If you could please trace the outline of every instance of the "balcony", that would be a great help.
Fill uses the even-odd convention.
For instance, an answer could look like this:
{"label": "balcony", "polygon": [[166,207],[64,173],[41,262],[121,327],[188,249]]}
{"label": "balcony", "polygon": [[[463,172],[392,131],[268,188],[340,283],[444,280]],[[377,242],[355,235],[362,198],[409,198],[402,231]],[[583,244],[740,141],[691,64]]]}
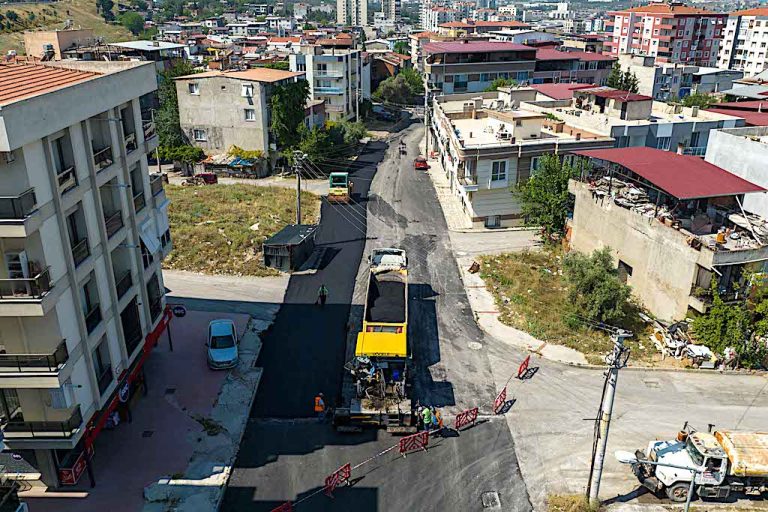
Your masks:
{"label": "balcony", "polygon": [[91,334],[102,321],[102,316],[99,304],[95,304],[91,309],[85,313],[85,319],[86,327],[88,334]]}
{"label": "balcony", "polygon": [[77,186],[77,179],[75,170],[74,166],[71,166],[58,173],[57,177],[58,181],[58,185],[60,193],[63,194]]}
{"label": "balcony", "polygon": [[321,94],[329,94],[340,95],[344,93],[343,89],[339,87],[314,87],[314,92]]}
{"label": "balcony", "polygon": [[136,193],[133,197],[133,201],[135,212],[137,213],[145,207],[146,203],[143,190]]}
{"label": "balcony", "polygon": [[94,160],[94,165],[97,171],[97,172],[107,167],[113,163],[113,155],[111,145],[99,150],[94,150],[93,156]]}
{"label": "balcony", "polygon": [[0,374],[49,373],[56,373],[65,365],[69,358],[68,350],[65,341],[62,340],[52,354],[0,354]]}
{"label": "balcony", "polygon": [[75,243],[72,247],[72,253],[74,261],[75,267],[79,266],[82,262],[90,256],[90,250],[87,237]]}
{"label": "balcony", "polygon": [[137,149],[136,137],[136,133],[125,134],[125,145],[126,153],[130,153]]}
{"label": "balcony", "polygon": [[0,237],[7,238],[22,238],[30,235],[39,225],[40,219],[32,217],[37,208],[36,198],[34,190],[32,187],[19,195],[5,196],[0,196]]}
{"label": "balcony", "polygon": [[117,298],[120,299],[129,291],[133,284],[132,277],[130,270],[128,270],[123,273],[116,280],[116,290]]}
{"label": "balcony", "polygon": [[68,419],[61,421],[27,421],[11,420],[6,424],[3,432],[5,439],[10,441],[20,439],[68,439],[77,434],[83,422],[79,404],[72,409]]}
{"label": "balcony", "polygon": [[164,191],[163,183],[163,179],[162,175],[158,174],[151,174],[150,177],[150,187],[152,196],[157,196]]}
{"label": "balcony", "polygon": [[124,224],[121,212],[119,210],[105,216],[105,224],[108,238],[112,238],[123,226]]}

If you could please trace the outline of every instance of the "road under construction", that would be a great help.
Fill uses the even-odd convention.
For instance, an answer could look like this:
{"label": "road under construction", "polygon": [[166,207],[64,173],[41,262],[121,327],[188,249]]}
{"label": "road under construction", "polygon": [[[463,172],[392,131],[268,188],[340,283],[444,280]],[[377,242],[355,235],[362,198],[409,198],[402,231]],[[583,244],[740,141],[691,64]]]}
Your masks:
{"label": "road under construction", "polygon": [[[531,510],[527,492],[521,477],[510,432],[504,420],[485,420],[456,437],[431,439],[429,449],[403,458],[394,447],[401,438],[375,428],[356,433],[337,433],[330,423],[314,419],[313,396],[323,391],[330,406],[340,405],[345,363],[350,359],[362,320],[369,266],[362,256],[379,247],[399,247],[408,253],[409,292],[408,333],[413,345],[413,401],[441,408],[447,417],[478,405],[481,416],[490,414],[496,393],[487,356],[482,349],[482,335],[475,323],[451,252],[447,229],[430,178],[412,167],[423,128],[413,125],[399,133],[408,150],[402,155],[394,143],[371,142],[350,170],[355,189],[349,204],[324,204],[316,244],[327,248],[328,256],[315,274],[292,276],[280,314],[264,338],[258,365],[264,368],[263,377],[220,510],[269,510],[291,501],[296,510],[479,510],[486,504],[501,504],[504,510]],[[350,462],[352,486],[337,489],[332,500],[322,493],[326,477]],[[328,303],[323,307],[314,305],[321,283],[329,289]],[[327,169],[332,160],[307,163]]]}

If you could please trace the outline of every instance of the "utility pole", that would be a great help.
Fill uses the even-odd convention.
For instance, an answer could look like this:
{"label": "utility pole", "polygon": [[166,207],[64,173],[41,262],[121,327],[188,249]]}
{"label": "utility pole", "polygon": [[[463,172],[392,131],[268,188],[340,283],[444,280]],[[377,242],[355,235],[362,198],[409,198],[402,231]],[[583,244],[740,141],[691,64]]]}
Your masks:
{"label": "utility pole", "polygon": [[612,353],[607,356],[606,361],[609,365],[599,413],[597,420],[598,424],[595,433],[589,483],[587,489],[587,495],[590,505],[597,508],[600,503],[598,495],[607,446],[609,430],[616,389],[619,370],[626,367],[630,351],[624,345],[624,340],[633,336],[631,332],[617,328],[611,336],[614,346]]}
{"label": "utility pole", "polygon": [[296,224],[299,225],[301,224],[301,173],[302,163],[304,159],[307,155],[300,151],[296,150],[293,152],[294,160],[293,164],[294,170],[297,178],[296,201]]}

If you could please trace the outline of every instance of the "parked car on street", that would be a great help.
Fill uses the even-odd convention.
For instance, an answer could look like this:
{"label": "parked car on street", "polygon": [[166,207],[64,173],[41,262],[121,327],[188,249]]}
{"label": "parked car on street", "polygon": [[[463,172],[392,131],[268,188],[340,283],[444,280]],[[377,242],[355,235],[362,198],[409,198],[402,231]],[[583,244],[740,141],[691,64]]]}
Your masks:
{"label": "parked car on street", "polygon": [[208,328],[208,334],[206,343],[207,351],[207,362],[210,369],[228,369],[237,365],[238,361],[238,340],[235,325],[231,320],[224,319],[210,321]]}

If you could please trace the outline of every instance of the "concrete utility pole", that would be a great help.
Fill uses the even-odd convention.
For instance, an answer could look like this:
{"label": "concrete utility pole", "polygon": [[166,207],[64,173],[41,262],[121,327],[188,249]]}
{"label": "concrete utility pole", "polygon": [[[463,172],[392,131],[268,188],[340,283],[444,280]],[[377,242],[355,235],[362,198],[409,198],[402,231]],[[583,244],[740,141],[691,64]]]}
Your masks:
{"label": "concrete utility pole", "polygon": [[296,200],[296,224],[299,225],[301,224],[301,171],[302,163],[304,159],[307,155],[297,150],[293,152],[294,158],[293,167],[296,174],[297,179]]}
{"label": "concrete utility pole", "polygon": [[599,423],[597,428],[590,473],[590,479],[587,489],[587,494],[590,506],[598,507],[600,503],[598,495],[607,446],[609,430],[619,370],[626,366],[630,351],[624,345],[624,340],[633,336],[631,332],[618,329],[610,336],[615,345],[612,352],[607,358],[609,369],[606,375],[606,381],[599,414],[597,419]]}

